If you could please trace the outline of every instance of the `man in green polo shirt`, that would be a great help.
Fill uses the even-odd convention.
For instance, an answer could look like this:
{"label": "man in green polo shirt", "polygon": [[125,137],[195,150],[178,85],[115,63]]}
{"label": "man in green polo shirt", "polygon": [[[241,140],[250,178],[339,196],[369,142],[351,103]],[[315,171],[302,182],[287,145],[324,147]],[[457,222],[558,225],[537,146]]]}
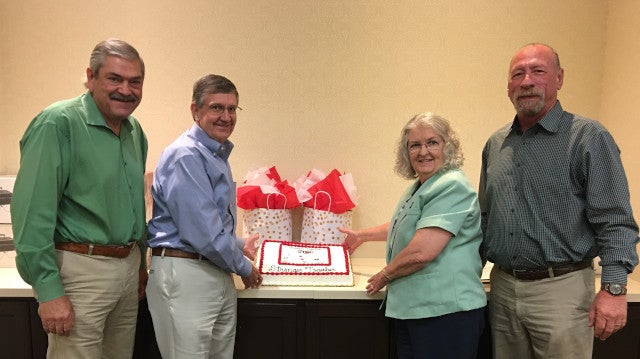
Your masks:
{"label": "man in green polo shirt", "polygon": [[63,358],[128,358],[132,357],[137,314],[138,293],[143,293],[147,277],[143,262],[145,228],[144,175],[147,150],[147,141],[138,121],[131,115],[141,101],[144,76],[144,64],[136,49],[124,41],[109,39],[96,45],[91,55],[89,66],[86,71],[88,92],[78,97],[54,103],[39,114],[30,124],[20,142],[21,159],[12,199],[11,212],[18,270],[23,279],[32,286],[38,301],[43,329],[48,333],[48,357]]}

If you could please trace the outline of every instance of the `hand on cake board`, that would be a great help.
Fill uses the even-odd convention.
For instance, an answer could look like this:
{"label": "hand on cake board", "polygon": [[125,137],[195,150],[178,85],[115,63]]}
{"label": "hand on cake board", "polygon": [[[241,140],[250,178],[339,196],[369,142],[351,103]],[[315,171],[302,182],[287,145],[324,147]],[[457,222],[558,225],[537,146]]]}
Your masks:
{"label": "hand on cake board", "polygon": [[250,274],[246,277],[241,277],[242,280],[245,286],[245,290],[247,288],[258,288],[261,284],[263,279],[258,270],[253,264],[252,266],[252,270]]}

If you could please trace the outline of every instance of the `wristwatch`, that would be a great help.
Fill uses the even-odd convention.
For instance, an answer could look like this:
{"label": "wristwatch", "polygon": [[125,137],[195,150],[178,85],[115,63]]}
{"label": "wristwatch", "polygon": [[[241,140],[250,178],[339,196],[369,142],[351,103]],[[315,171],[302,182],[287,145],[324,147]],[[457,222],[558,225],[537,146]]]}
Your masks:
{"label": "wristwatch", "polygon": [[604,290],[614,296],[626,295],[627,291],[626,285],[615,283],[602,283],[601,286],[601,290]]}

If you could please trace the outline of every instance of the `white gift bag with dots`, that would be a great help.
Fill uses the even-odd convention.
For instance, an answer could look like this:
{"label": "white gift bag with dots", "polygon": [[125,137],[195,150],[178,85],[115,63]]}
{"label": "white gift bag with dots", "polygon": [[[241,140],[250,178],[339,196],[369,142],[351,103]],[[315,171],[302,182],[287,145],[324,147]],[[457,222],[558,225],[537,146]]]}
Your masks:
{"label": "white gift bag with dots", "polygon": [[[307,243],[330,244],[343,244],[345,235],[337,229],[340,228],[351,228],[352,222],[352,211],[348,211],[340,214],[330,212],[331,204],[329,204],[329,211],[306,207],[304,208],[302,225],[301,242]],[[326,191],[318,191],[315,196],[323,194],[328,196],[331,201],[331,197]],[[315,206],[315,197],[314,199],[314,208]]]}
{"label": "white gift bag with dots", "polygon": [[[287,209],[256,208],[251,210],[245,210],[243,217],[243,237],[247,237],[258,232],[259,236],[258,246],[264,239],[288,241],[292,241],[292,209]],[[269,195],[284,195],[277,193],[273,193]],[[285,198],[285,208],[286,206],[286,196]],[[269,201],[267,200],[267,206]]]}

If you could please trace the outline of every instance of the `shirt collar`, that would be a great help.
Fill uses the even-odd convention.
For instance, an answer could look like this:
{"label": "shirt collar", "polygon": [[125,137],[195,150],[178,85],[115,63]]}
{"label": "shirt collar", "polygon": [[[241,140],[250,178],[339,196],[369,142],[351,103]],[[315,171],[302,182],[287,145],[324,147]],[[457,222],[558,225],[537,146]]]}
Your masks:
{"label": "shirt collar", "polygon": [[[564,111],[558,99],[555,104],[544,117],[537,122],[535,126],[538,126],[549,132],[553,133],[558,132],[560,126],[561,118]],[[517,120],[517,115],[515,115],[513,121],[511,128],[516,129],[521,132],[519,124]]]}
{"label": "shirt collar", "polygon": [[[99,126],[111,129],[106,123],[93,98],[92,94],[89,91],[82,96],[82,102],[87,111],[87,116],[84,120],[88,125]],[[133,131],[133,127],[130,122],[129,117],[121,122],[122,127],[121,132],[129,132]],[[123,131],[124,128],[127,131]]]}
{"label": "shirt collar", "polygon": [[208,149],[215,155],[227,160],[234,146],[234,145],[231,141],[227,140],[222,144],[207,135],[198,125],[194,123],[188,131],[188,136],[193,138],[202,144]]}

